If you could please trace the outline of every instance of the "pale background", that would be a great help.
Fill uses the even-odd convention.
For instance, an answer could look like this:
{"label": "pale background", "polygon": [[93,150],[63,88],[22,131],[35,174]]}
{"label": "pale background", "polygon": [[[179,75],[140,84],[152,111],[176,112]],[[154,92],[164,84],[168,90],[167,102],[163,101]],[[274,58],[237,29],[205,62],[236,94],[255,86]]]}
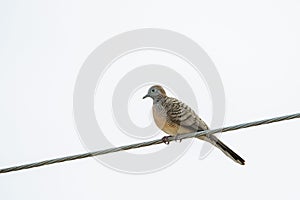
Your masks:
{"label": "pale background", "polygon": [[[225,125],[292,113],[300,111],[299,79],[300,67],[299,53],[300,49],[300,2],[295,0],[281,1],[186,1],[181,3],[173,1],[111,1],[0,1],[0,93],[0,168],[51,158],[85,152],[75,129],[72,110],[72,97],[74,84],[82,63],[97,46],[114,35],[127,31],[140,28],[161,28],[168,29],[184,34],[201,45],[215,63],[223,82],[226,96],[226,114]],[[246,160],[246,166],[239,166],[223,156],[219,151],[213,151],[205,160],[197,160],[201,143],[195,143],[182,159],[166,169],[152,174],[140,175],[123,174],[107,168],[90,158],[71,162],[0,175],[0,199],[7,199],[151,199],[163,198],[174,199],[251,199],[255,198],[282,199],[299,199],[299,146],[298,142],[300,126],[299,120],[285,122],[227,133],[221,138],[235,148]],[[203,118],[209,120],[210,108],[201,112]],[[147,102],[145,108],[150,109]]]}

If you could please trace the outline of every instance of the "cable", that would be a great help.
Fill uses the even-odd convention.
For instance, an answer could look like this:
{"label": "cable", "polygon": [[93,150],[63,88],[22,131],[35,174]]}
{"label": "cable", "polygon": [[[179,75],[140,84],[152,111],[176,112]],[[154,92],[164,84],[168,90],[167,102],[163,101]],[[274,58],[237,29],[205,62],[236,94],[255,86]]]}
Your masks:
{"label": "cable", "polygon": [[[110,153],[127,150],[144,147],[154,145],[160,144],[164,142],[162,139],[157,139],[155,140],[128,145],[92,152],[63,157],[59,158],[51,159],[43,161],[27,164],[11,167],[0,169],[0,174],[32,168],[63,162],[91,157]],[[300,118],[300,113],[299,113],[267,119],[246,123],[215,129],[198,132],[185,134],[169,137],[167,141],[181,140],[189,138],[196,137],[201,136],[199,135],[213,134],[221,132],[226,132],[256,126],[278,122],[286,120],[292,120],[290,119]]]}

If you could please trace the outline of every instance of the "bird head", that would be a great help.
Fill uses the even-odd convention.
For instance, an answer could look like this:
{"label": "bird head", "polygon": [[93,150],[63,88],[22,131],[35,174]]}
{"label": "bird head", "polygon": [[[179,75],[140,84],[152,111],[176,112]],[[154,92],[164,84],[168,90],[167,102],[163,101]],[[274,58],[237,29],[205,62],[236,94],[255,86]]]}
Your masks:
{"label": "bird head", "polygon": [[156,100],[161,99],[161,98],[166,96],[166,93],[164,89],[159,85],[155,85],[151,87],[150,87],[147,94],[142,98],[144,99],[148,97],[153,98],[151,99]]}

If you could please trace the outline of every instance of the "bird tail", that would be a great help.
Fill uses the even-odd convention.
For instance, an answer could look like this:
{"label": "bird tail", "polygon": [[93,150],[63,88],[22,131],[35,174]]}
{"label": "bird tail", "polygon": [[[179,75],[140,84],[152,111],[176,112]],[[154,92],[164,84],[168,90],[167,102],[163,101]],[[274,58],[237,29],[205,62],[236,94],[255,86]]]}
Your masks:
{"label": "bird tail", "polygon": [[200,138],[212,144],[216,147],[218,148],[226,155],[234,161],[242,165],[245,165],[245,160],[243,159],[237,154],[227,146],[215,136],[214,135],[210,135],[203,138]]}

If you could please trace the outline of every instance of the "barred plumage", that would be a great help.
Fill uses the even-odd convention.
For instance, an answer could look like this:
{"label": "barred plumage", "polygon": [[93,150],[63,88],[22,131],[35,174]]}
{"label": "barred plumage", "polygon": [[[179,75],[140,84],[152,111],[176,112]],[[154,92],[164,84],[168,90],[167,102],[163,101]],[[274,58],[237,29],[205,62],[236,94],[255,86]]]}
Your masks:
{"label": "barred plumage", "polygon": [[[166,94],[164,90],[161,86],[155,85],[150,88],[147,95],[144,97],[151,97],[153,100],[153,108],[152,106],[154,120],[157,126],[162,130],[168,134],[173,136],[180,134],[191,133],[199,131],[207,130],[209,129],[205,122],[192,110],[189,106],[175,98],[169,97]],[[236,162],[244,166],[245,161],[238,155],[217,138],[216,136],[212,135],[205,135],[197,138],[206,141],[212,144],[216,147],[220,149],[223,153]]]}

